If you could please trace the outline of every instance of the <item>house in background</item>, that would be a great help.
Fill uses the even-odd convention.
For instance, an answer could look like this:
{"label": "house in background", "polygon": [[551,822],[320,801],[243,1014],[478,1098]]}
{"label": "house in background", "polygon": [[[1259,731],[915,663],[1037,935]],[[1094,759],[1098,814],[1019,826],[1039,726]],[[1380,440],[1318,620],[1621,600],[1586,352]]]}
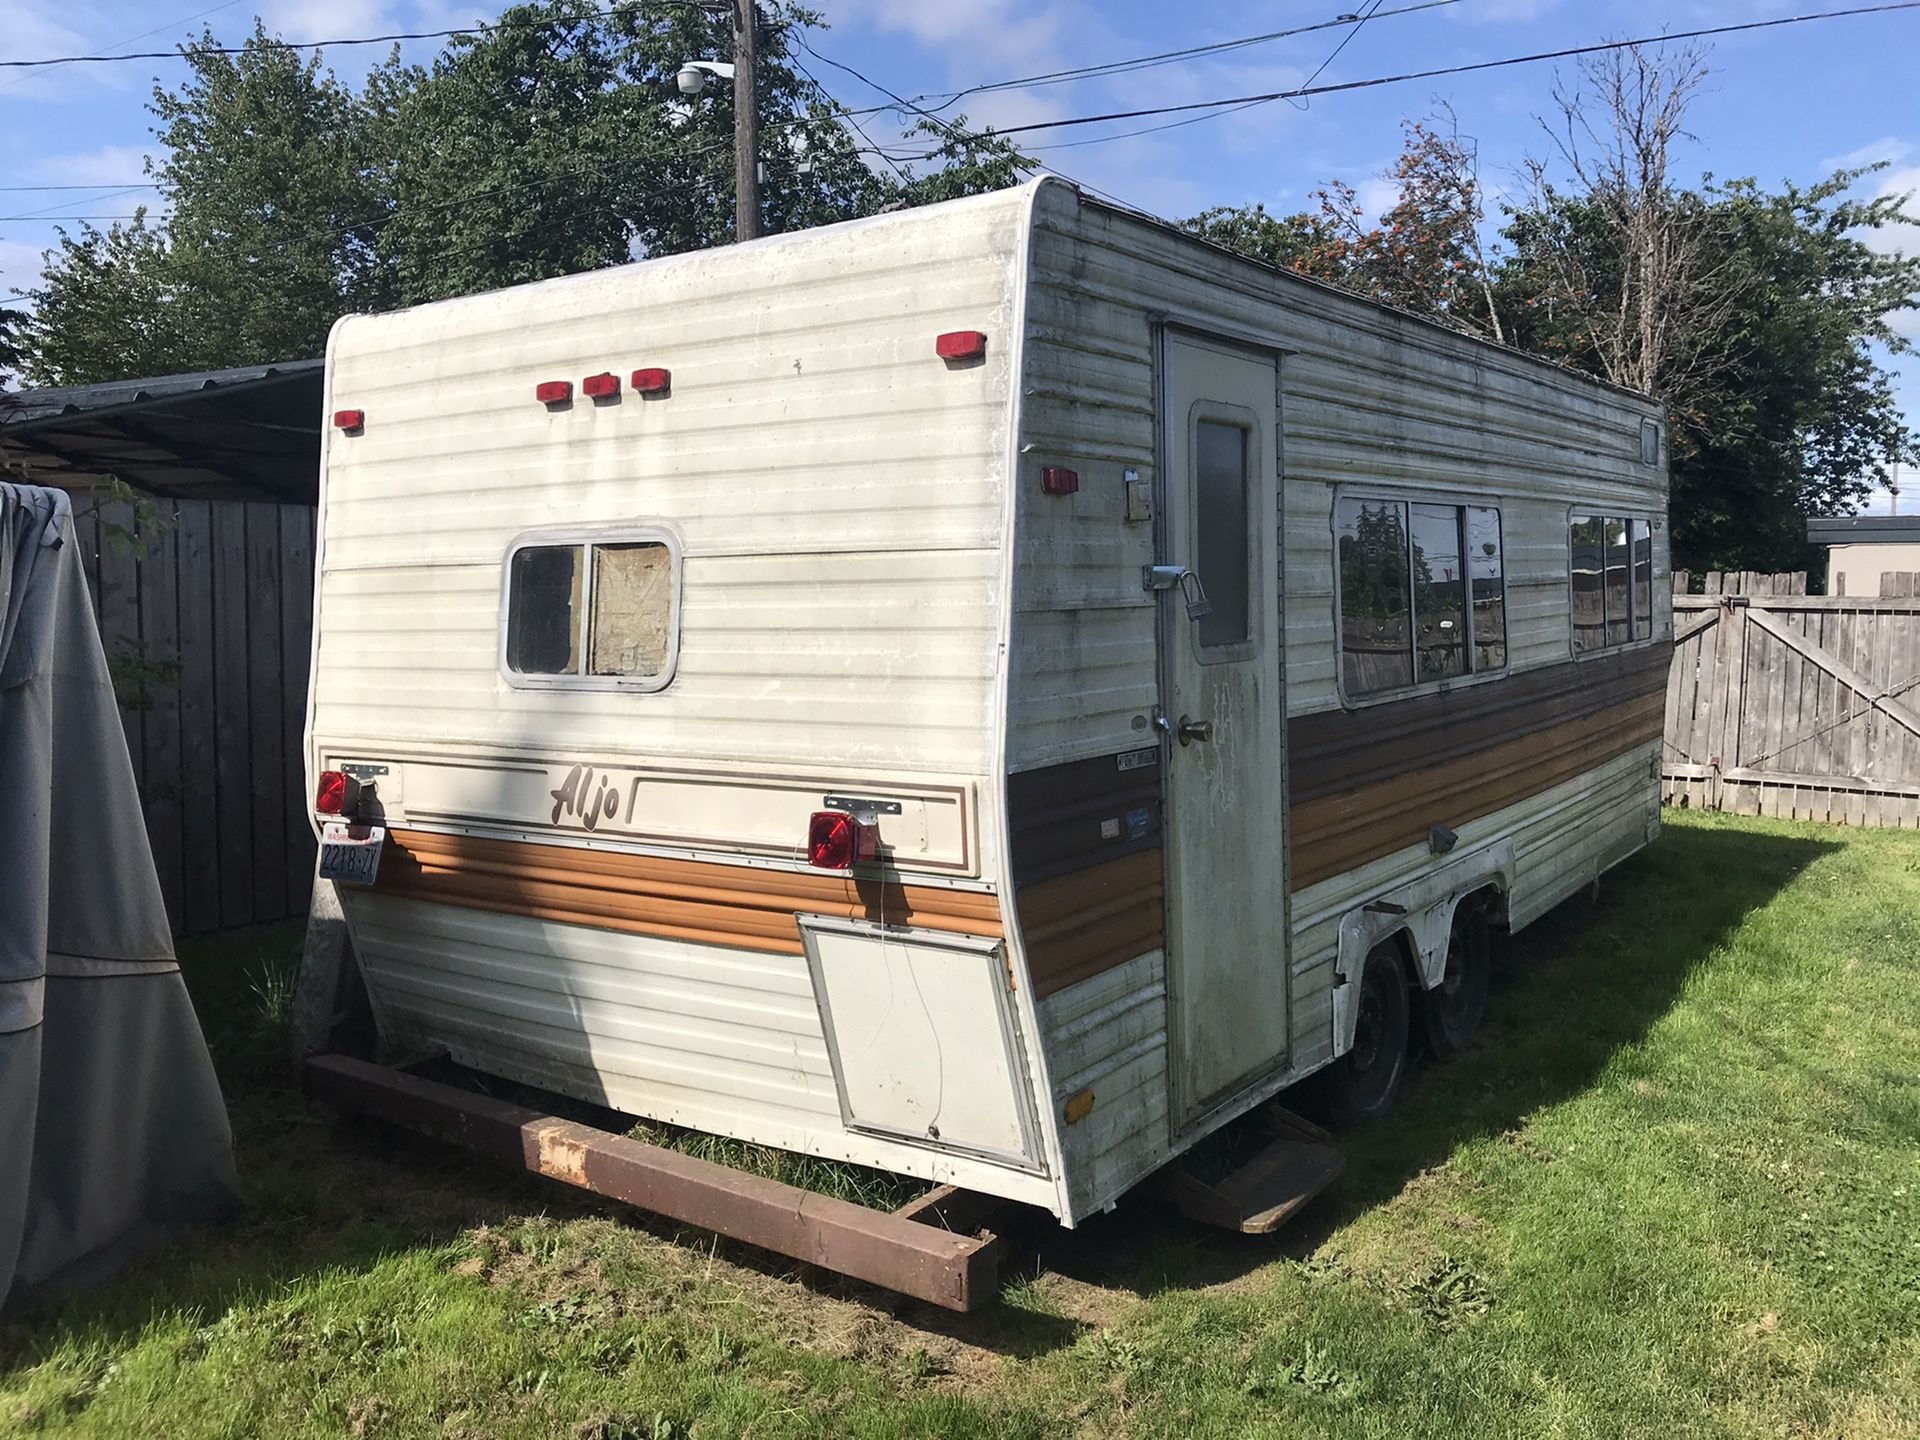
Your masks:
{"label": "house in background", "polygon": [[1864,515],[1810,519],[1807,531],[1810,544],[1827,547],[1826,593],[1835,596],[1880,596],[1882,574],[1912,575],[1920,572],[1920,516],[1890,515]]}

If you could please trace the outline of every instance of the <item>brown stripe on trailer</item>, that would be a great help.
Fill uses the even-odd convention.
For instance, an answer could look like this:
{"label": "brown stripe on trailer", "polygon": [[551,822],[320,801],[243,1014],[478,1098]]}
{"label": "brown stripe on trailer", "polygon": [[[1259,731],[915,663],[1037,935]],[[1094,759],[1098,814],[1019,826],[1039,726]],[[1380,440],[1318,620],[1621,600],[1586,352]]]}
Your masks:
{"label": "brown stripe on trailer", "polygon": [[1156,847],[1024,887],[1015,896],[1034,994],[1043,998],[1076,982],[1104,972],[1164,945],[1165,900],[1162,852]]}
{"label": "brown stripe on trailer", "polygon": [[1497,732],[1498,742],[1435,766],[1413,768],[1361,788],[1296,804],[1291,815],[1292,885],[1297,890],[1426,841],[1433,823],[1455,826],[1479,818],[1540,793],[1662,736],[1665,696],[1657,690],[1510,739],[1504,726]]}
{"label": "brown stripe on trailer", "polygon": [[1008,820],[1014,885],[1019,887],[1097,866],[1122,856],[1160,848],[1162,801],[1158,745],[1012,773],[1007,780]]}
{"label": "brown stripe on trailer", "polygon": [[1008,777],[1008,819],[1015,897],[1030,977],[1040,998],[1160,947],[1164,942],[1164,885],[1161,844],[1163,818],[1158,744],[1015,773]]}
{"label": "brown stripe on trailer", "polygon": [[1292,718],[1288,730],[1291,801],[1295,805],[1475,755],[1522,736],[1541,732],[1620,702],[1665,690],[1672,659],[1672,643],[1664,642],[1516,672],[1494,680],[1352,709],[1336,709]]}
{"label": "brown stripe on trailer", "polygon": [[340,1055],[323,1055],[306,1060],[302,1074],[308,1095],[349,1112],[369,1115],[528,1171],[957,1311],[971,1310],[997,1294],[998,1243],[990,1233],[960,1234],[941,1225],[955,1210],[951,1195],[901,1214],[878,1211],[493,1098]]}
{"label": "brown stripe on trailer", "polygon": [[671,859],[569,845],[542,844],[395,828],[381,863],[377,893],[571,924],[783,954],[804,953],[796,918],[802,914],[832,916],[992,938],[1003,935],[998,897],[993,894],[868,877],[795,872],[715,861]]}

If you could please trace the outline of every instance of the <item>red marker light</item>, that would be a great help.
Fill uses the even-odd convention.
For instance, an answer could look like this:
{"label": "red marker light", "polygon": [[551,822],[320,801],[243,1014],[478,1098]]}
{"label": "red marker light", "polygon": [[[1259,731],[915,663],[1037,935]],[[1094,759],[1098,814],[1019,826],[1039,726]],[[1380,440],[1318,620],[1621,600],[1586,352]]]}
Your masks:
{"label": "red marker light", "polygon": [[536,386],[536,398],[540,403],[551,406],[570,402],[572,395],[572,382],[563,380],[542,382]]}
{"label": "red marker light", "polygon": [[334,412],[332,419],[333,427],[346,431],[357,431],[364,427],[364,412],[359,409],[342,409]]}
{"label": "red marker light", "polygon": [[671,372],[665,368],[652,367],[633,370],[630,379],[631,386],[636,393],[645,395],[667,393],[671,387]]}
{"label": "red marker light", "polygon": [[1068,495],[1078,492],[1078,475],[1074,470],[1062,467],[1047,467],[1042,470],[1042,486],[1045,493],[1051,495]]}
{"label": "red marker light", "polygon": [[943,333],[936,338],[936,355],[947,360],[968,360],[979,359],[984,355],[987,336],[982,332],[969,330]]}
{"label": "red marker light", "polygon": [[600,399],[619,395],[621,384],[619,376],[609,372],[604,372],[584,378],[581,384],[582,393],[590,398]]}
{"label": "red marker light", "polygon": [[878,859],[878,838],[876,828],[843,811],[814,812],[810,818],[808,837],[808,862],[817,869],[848,870],[855,864]]}
{"label": "red marker light", "polygon": [[316,812],[322,815],[347,816],[356,808],[360,786],[358,781],[340,770],[327,770],[320,773],[314,804]]}

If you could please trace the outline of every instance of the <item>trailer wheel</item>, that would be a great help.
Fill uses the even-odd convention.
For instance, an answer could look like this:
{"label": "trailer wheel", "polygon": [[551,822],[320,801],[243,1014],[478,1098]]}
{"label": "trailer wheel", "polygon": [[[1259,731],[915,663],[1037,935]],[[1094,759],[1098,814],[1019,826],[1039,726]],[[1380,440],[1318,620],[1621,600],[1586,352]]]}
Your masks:
{"label": "trailer wheel", "polygon": [[1327,1106],[1334,1125],[1344,1127],[1387,1116],[1396,1104],[1407,1067],[1411,1009],[1407,984],[1395,942],[1387,941],[1369,953],[1361,976],[1353,1047],[1328,1069]]}
{"label": "trailer wheel", "polygon": [[1461,1053],[1475,1036],[1487,1010],[1491,966],[1488,924],[1485,911],[1476,905],[1469,911],[1464,904],[1454,917],[1444,975],[1440,984],[1422,995],[1422,1027],[1430,1050],[1436,1059],[1449,1060]]}

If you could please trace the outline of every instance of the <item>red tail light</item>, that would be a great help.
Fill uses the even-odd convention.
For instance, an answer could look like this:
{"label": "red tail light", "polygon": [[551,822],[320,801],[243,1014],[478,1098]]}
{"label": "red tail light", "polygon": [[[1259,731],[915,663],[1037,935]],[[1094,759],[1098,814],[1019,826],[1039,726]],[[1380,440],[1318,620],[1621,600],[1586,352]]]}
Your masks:
{"label": "red tail light", "polygon": [[597,399],[613,397],[619,394],[621,386],[620,377],[607,371],[584,378],[581,387],[583,393],[590,398]]}
{"label": "red tail light", "polygon": [[540,382],[536,387],[536,398],[539,403],[551,406],[561,405],[570,401],[572,394],[572,382],[564,380]]}
{"label": "red tail light", "polygon": [[337,770],[327,770],[320,773],[314,804],[316,812],[322,815],[350,817],[357,808],[360,786],[355,778]]}
{"label": "red tail light", "polygon": [[878,840],[876,828],[843,811],[820,811],[810,817],[808,838],[808,861],[815,868],[838,870],[850,869],[854,864],[878,859]]}
{"label": "red tail light", "polygon": [[335,427],[347,431],[358,431],[364,427],[364,412],[359,409],[341,409],[333,413],[332,422]]}
{"label": "red tail light", "polygon": [[634,370],[630,377],[631,386],[636,393],[647,395],[667,394],[671,387],[671,373],[667,368],[648,367]]}
{"label": "red tail light", "polygon": [[936,339],[936,353],[938,357],[950,360],[968,360],[981,358],[985,352],[987,336],[981,331],[957,331],[940,334]]}

